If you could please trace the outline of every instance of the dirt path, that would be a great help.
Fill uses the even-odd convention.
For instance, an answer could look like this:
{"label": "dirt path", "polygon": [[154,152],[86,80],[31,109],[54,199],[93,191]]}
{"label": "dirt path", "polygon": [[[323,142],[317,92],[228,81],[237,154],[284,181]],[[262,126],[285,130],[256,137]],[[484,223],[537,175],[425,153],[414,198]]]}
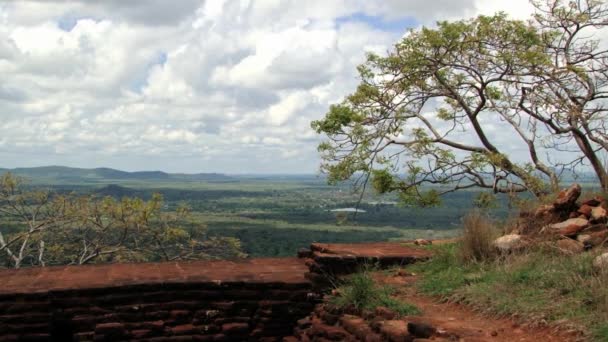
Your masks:
{"label": "dirt path", "polygon": [[[419,318],[421,322],[427,323],[450,334],[460,337],[460,341],[470,342],[485,341],[528,341],[532,342],[575,341],[583,341],[582,336],[571,333],[560,332],[547,327],[538,328],[524,327],[509,319],[497,319],[486,317],[462,305],[447,303],[440,303],[434,298],[418,294],[413,285],[418,277],[410,275],[387,275],[380,272],[377,276],[377,281],[387,284],[399,285],[399,298],[420,308],[423,313]],[[411,320],[418,320],[417,317]]]}

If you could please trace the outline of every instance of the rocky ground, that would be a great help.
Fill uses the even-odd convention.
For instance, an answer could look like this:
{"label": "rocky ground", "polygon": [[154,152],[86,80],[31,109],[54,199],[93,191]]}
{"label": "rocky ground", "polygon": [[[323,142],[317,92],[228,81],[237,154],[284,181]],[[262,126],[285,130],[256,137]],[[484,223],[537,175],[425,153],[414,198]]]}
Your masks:
{"label": "rocky ground", "polygon": [[418,307],[423,314],[413,316],[399,317],[389,309],[380,307],[373,312],[345,312],[334,309],[328,304],[319,304],[312,315],[299,321],[296,330],[296,336],[285,338],[284,342],[307,341],[364,341],[368,342],[379,341],[401,342],[416,341],[455,341],[470,342],[493,341],[528,341],[532,342],[547,341],[578,341],[582,339],[576,332],[560,331],[546,327],[523,326],[510,319],[491,318],[475,312],[460,304],[443,303],[434,298],[419,294],[414,287],[417,277],[403,269],[399,271],[388,273],[383,271],[377,272],[375,276],[377,283],[396,285],[400,289],[399,298]]}
{"label": "rocky ground", "polygon": [[[604,248],[608,242],[608,200],[600,195],[578,201],[581,194],[581,185],[574,184],[568,188],[561,191],[553,203],[539,206],[528,211],[523,211],[517,221],[509,230],[509,234],[500,237],[494,241],[495,247],[503,253],[510,253],[533,247],[543,247],[556,250],[566,254],[576,254],[596,248]],[[608,253],[604,253],[596,258],[593,265],[598,269],[608,269]]]}

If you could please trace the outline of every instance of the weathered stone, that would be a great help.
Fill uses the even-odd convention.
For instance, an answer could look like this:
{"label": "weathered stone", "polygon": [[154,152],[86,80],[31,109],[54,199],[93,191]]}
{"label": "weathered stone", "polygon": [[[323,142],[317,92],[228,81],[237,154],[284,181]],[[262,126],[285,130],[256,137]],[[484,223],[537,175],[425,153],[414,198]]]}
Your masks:
{"label": "weathered stone", "polygon": [[345,315],[340,318],[340,324],[346,331],[355,336],[358,340],[362,341],[371,342],[382,341],[381,336],[373,332],[372,330],[365,320],[360,317],[355,316],[351,315]]}
{"label": "weathered stone", "polygon": [[567,227],[559,230],[558,233],[559,234],[564,236],[573,238],[577,236],[579,232],[581,232],[584,228],[584,226],[575,225],[571,225]]}
{"label": "weathered stone", "polygon": [[596,232],[590,234],[591,238],[590,242],[591,242],[593,246],[598,246],[604,243],[605,243],[608,238],[608,230],[605,230]]}
{"label": "weathered stone", "polygon": [[385,307],[377,307],[374,312],[376,316],[381,317],[387,320],[392,320],[396,318],[397,316],[397,314],[393,311]]}
{"label": "weathered stone", "polygon": [[591,218],[596,221],[605,221],[608,215],[608,214],[607,210],[602,207],[598,206],[593,208],[591,214]]}
{"label": "weathered stone", "polygon": [[383,322],[380,328],[380,332],[383,337],[388,341],[393,342],[405,342],[408,335],[407,322],[400,320],[389,320]]}
{"label": "weathered stone", "polygon": [[595,271],[604,273],[608,272],[608,252],[602,254],[598,256],[593,260],[593,264],[592,264]]}
{"label": "weathered stone", "polygon": [[524,246],[524,242],[522,236],[518,234],[508,234],[510,235],[505,235],[494,240],[493,244],[496,248],[502,252],[511,252],[520,249]]}
{"label": "weathered stone", "polygon": [[587,234],[579,234],[576,239],[581,243],[585,244],[586,243],[590,242],[591,238],[591,235]]}
{"label": "weathered stone", "polygon": [[555,207],[552,205],[541,205],[535,210],[534,215],[534,216],[539,217],[545,216],[547,215],[555,210]]}
{"label": "weathered stone", "polygon": [[222,332],[227,335],[237,335],[246,334],[249,330],[249,325],[246,323],[227,323],[222,325]]}
{"label": "weathered stone", "polygon": [[553,224],[547,226],[550,231],[559,233],[562,229],[572,229],[571,225],[572,226],[578,227],[576,229],[580,228],[580,230],[581,230],[588,226],[589,222],[589,221],[583,218],[572,218],[574,219],[569,219],[565,221]]}
{"label": "weathered stone", "polygon": [[580,242],[575,240],[569,239],[561,239],[556,242],[556,246],[562,253],[567,254],[576,254],[580,253],[584,251],[584,247],[583,243]]}
{"label": "weathered stone", "polygon": [[580,214],[582,214],[588,217],[590,217],[592,212],[593,207],[587,204],[584,204],[576,211]]}
{"label": "weathered stone", "polygon": [[597,196],[596,197],[584,199],[582,202],[582,203],[583,206],[588,205],[586,206],[594,207],[600,205],[603,199],[601,197]]}
{"label": "weathered stone", "polygon": [[576,200],[578,199],[581,193],[581,187],[579,184],[575,183],[568,188],[561,191],[558,195],[557,199],[553,203],[555,207],[559,209],[564,208],[569,208],[575,205]]}
{"label": "weathered stone", "polygon": [[436,332],[438,330],[432,326],[426,323],[420,322],[409,322],[407,325],[408,332],[415,337],[420,338],[429,338],[433,336]]}

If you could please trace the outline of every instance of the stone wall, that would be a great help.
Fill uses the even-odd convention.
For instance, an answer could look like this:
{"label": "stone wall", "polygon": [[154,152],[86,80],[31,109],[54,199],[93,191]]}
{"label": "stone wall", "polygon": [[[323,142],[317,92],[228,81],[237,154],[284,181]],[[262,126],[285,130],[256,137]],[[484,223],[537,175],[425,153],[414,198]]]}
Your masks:
{"label": "stone wall", "polygon": [[405,264],[429,257],[428,252],[395,243],[369,244],[313,244],[309,250],[300,253],[301,258],[247,259],[236,262],[231,261],[181,262],[48,267],[0,271],[0,341],[119,341],[124,340],[169,341],[271,341],[292,340],[297,321],[309,316],[323,291],[328,289],[330,277],[354,272],[362,263],[386,266]]}
{"label": "stone wall", "polygon": [[[0,297],[0,341],[117,341],[121,340],[172,341],[280,341],[283,337],[291,334],[296,321],[308,315],[313,309],[316,297],[311,294],[310,282],[289,272],[304,273],[305,269],[297,259],[233,262],[199,263],[139,264],[139,272],[122,274],[123,285],[91,286],[78,281],[92,276],[91,283],[102,284],[103,276],[109,282],[117,278],[107,275],[123,265],[58,268],[12,271]],[[164,274],[169,278],[175,268],[187,266],[191,269],[183,279],[152,281],[156,276]],[[19,291],[15,286],[24,281],[29,281]],[[50,270],[54,275],[43,274]],[[12,287],[13,293],[6,292]]]}

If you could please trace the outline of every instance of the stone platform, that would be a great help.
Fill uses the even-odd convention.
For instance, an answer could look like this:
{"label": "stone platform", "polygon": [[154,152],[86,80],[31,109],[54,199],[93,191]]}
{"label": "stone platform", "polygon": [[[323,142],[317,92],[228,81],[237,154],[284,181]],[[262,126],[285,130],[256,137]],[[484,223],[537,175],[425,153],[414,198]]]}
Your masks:
{"label": "stone platform", "polygon": [[259,283],[263,284],[274,283],[306,285],[309,281],[303,276],[308,270],[303,261],[296,258],[264,258],[260,259],[246,259],[239,261],[227,261],[223,260],[213,261],[177,262],[122,264],[111,264],[76,266],[61,266],[30,268],[25,268],[17,270],[0,270],[0,278],[2,282],[0,289],[0,295],[56,292],[143,285],[158,285],[176,283],[182,284],[211,283]]}
{"label": "stone platform", "polygon": [[197,340],[210,341],[277,341],[292,334],[297,320],[307,316],[318,302],[320,291],[327,290],[329,276],[351,273],[363,264],[377,265],[383,267],[410,263],[431,257],[428,251],[397,243],[344,244],[325,244],[315,243],[298,258],[245,259],[238,261],[207,261],[43,267],[0,271],[0,341],[148,341],[152,340],[173,341]]}
{"label": "stone platform", "polygon": [[310,248],[299,252],[298,256],[306,260],[306,264],[310,270],[306,276],[314,283],[316,288],[321,288],[331,283],[332,278],[338,276],[355,272],[363,266],[384,268],[389,267],[409,264],[430,258],[432,252],[410,244],[391,242],[382,242],[378,243],[352,244],[335,244],[313,243]]}

